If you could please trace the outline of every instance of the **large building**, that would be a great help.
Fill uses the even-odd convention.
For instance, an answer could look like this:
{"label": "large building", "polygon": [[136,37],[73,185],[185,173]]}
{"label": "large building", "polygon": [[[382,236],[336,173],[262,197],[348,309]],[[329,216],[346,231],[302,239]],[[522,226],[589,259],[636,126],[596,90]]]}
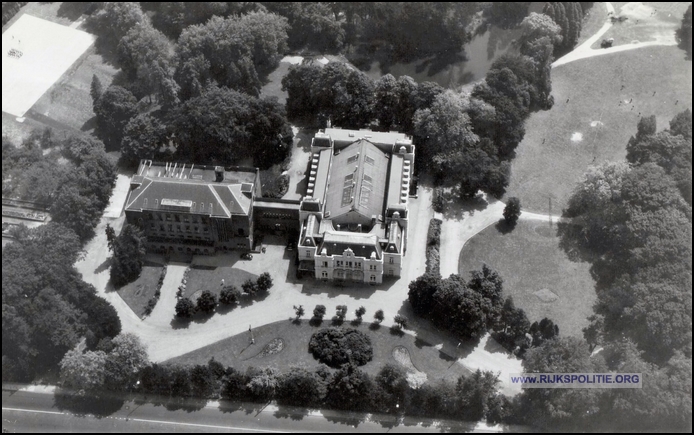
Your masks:
{"label": "large building", "polygon": [[311,165],[306,195],[300,205],[301,226],[298,246],[299,268],[300,272],[313,274],[317,279],[379,283],[383,282],[383,276],[400,277],[402,269],[402,260],[407,247],[409,187],[414,163],[414,146],[410,137],[400,133],[329,128],[316,134],[311,145]]}
{"label": "large building", "polygon": [[253,200],[261,194],[258,169],[234,167],[229,168],[168,163],[157,163],[144,159],[140,164],[137,173],[131,178],[131,188],[126,201],[125,212],[128,223],[139,225],[145,232],[148,250],[161,253],[209,254],[237,249],[250,250],[253,245]]}

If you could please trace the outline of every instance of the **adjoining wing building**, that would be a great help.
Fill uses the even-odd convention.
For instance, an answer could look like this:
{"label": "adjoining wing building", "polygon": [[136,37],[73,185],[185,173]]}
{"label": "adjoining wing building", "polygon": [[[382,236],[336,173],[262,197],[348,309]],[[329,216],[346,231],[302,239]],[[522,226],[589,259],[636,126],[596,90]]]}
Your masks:
{"label": "adjoining wing building", "polygon": [[299,270],[305,273],[312,273],[317,279],[381,283],[384,276],[401,276],[402,260],[407,247],[409,187],[413,169],[415,148],[410,137],[400,133],[329,128],[316,134],[311,145],[311,163],[307,192],[300,205]]}
{"label": "adjoining wing building", "polygon": [[202,166],[171,163],[156,163],[149,160],[142,160],[137,172],[131,179],[130,191],[125,204],[126,219],[129,223],[137,225],[145,231],[147,249],[155,252],[193,254],[208,254],[238,249],[250,250],[253,245],[253,201],[260,193],[258,169],[236,167],[226,169],[220,166]]}

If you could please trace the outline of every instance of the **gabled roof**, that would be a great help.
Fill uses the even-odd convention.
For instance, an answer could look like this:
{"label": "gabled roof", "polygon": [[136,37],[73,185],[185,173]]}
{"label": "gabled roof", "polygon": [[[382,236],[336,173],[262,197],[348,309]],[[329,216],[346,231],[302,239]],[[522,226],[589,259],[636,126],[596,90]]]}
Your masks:
{"label": "gabled roof", "polygon": [[336,220],[340,217],[350,212],[354,212],[368,219],[375,215],[382,215],[384,207],[384,200],[387,187],[387,178],[389,162],[388,156],[367,140],[361,139],[341,150],[332,160],[325,211],[330,213],[331,219]]}
{"label": "gabled roof", "polygon": [[381,258],[381,248],[378,242],[378,235],[367,233],[359,233],[340,231],[329,231],[324,234],[324,238],[318,252],[322,255],[324,248],[327,255],[342,255],[347,248],[351,249],[356,257],[370,258],[371,254],[375,252],[377,260]]}

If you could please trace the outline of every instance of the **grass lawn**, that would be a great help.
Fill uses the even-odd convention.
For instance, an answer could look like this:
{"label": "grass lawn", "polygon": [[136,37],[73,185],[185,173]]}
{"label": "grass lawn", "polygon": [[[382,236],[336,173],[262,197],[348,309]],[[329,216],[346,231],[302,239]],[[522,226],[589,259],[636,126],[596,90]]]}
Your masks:
{"label": "grass lawn", "polygon": [[519,197],[524,208],[536,212],[548,212],[551,197],[553,214],[560,214],[574,186],[589,165],[624,159],[629,138],[635,134],[639,116],[656,115],[659,130],[667,128],[671,119],[678,113],[692,106],[692,61],[685,61],[685,51],[673,46],[654,46],[575,61],[552,69],[553,93],[556,103],[551,110],[532,114],[526,122],[526,135],[516,151],[517,155],[512,163],[512,173],[507,195]]}
{"label": "grass lawn", "polygon": [[225,279],[225,286],[234,285],[242,292],[241,285],[248,279],[256,280],[257,276],[251,273],[231,267],[216,267],[198,266],[190,269],[187,280],[185,293],[185,297],[191,297],[194,293],[204,290],[209,290],[218,296],[221,291],[221,280]]}
{"label": "grass lawn", "polygon": [[266,82],[262,87],[259,94],[263,97],[276,97],[279,103],[283,105],[286,103],[287,95],[288,95],[286,91],[282,91],[281,87],[282,87],[281,81],[288,72],[290,67],[293,66],[288,62],[280,62],[278,67],[267,76]]}
{"label": "grass lawn", "polygon": [[[567,336],[582,336],[582,328],[588,325],[586,318],[593,313],[592,306],[596,298],[594,282],[589,272],[590,264],[572,262],[560,248],[555,226],[551,227],[546,222],[520,221],[517,226],[511,233],[503,234],[493,225],[489,227],[468,241],[461,251],[459,261],[459,273],[467,279],[471,270],[479,269],[484,262],[497,271],[504,280],[504,292],[506,296],[512,296],[516,306],[525,310],[530,322],[538,321],[545,317],[552,319],[559,326],[560,334]],[[555,294],[557,298],[552,302],[553,295],[545,291],[537,295],[537,291],[547,289]]]}
{"label": "grass lawn", "polygon": [[607,18],[607,9],[604,3],[600,2],[595,2],[585,15],[583,20],[581,32],[576,45],[579,46],[599,30],[604,24]]}
{"label": "grass lawn", "polygon": [[124,286],[117,290],[118,293],[131,309],[136,314],[141,318],[145,313],[145,308],[150,298],[154,297],[163,266],[150,263],[146,263],[138,279]]}
{"label": "grass lawn", "polygon": [[[213,357],[222,364],[231,366],[244,371],[248,366],[263,367],[273,367],[283,370],[292,365],[300,365],[312,369],[320,364],[307,349],[312,334],[323,328],[330,326],[331,322],[328,318],[333,312],[329,310],[328,315],[320,326],[310,326],[308,318],[303,319],[298,324],[290,320],[272,323],[253,329],[254,345],[250,345],[248,331],[167,361],[171,363],[186,364],[203,364]],[[383,326],[372,330],[370,326],[373,313],[367,312],[361,325],[355,327],[348,321],[342,325],[363,331],[371,340],[373,348],[373,360],[360,368],[371,375],[376,375],[385,363],[398,364],[393,355],[393,351],[396,347],[403,346],[408,350],[412,363],[417,370],[426,373],[428,382],[443,378],[453,382],[460,376],[470,372],[461,365],[454,363],[455,358],[441,352],[433,346],[407,334],[391,334],[390,328]],[[269,355],[261,355],[265,345],[278,338],[283,341],[283,351]],[[314,307],[305,307],[309,318]]]}
{"label": "grass lawn", "polygon": [[600,43],[602,39],[614,38],[614,46],[629,44],[636,41],[643,42],[672,39],[676,30],[680,27],[682,18],[689,4],[688,2],[632,2],[612,3],[615,8],[615,15],[627,17],[626,21],[615,23],[591,48],[600,48]]}

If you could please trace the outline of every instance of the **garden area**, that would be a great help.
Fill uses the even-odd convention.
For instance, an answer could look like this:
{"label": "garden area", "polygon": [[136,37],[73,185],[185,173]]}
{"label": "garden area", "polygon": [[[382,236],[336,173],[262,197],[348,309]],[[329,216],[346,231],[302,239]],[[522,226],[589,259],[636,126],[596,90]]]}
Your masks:
{"label": "garden area", "polygon": [[163,265],[150,262],[146,262],[142,269],[140,276],[134,281],[127,284],[116,290],[118,294],[139,318],[147,314],[147,306],[150,299],[155,298],[160,286],[160,278],[162,274]]}
{"label": "garden area", "polygon": [[224,287],[234,286],[241,290],[242,284],[248,280],[256,281],[258,277],[254,274],[232,267],[220,267],[197,265],[193,265],[188,272],[187,280],[183,296],[195,300],[202,290],[208,290],[218,298],[219,298],[222,288],[221,282],[224,280]]}
{"label": "garden area", "polygon": [[[167,361],[174,364],[205,364],[212,358],[224,365],[232,366],[238,370],[243,371],[250,367],[272,367],[284,371],[288,367],[298,365],[312,370],[321,365],[309,351],[309,343],[313,334],[331,326],[332,322],[328,318],[332,311],[332,307],[328,307],[328,315],[321,325],[317,325],[305,318],[297,322],[294,318],[261,326],[244,333],[234,336]],[[370,375],[375,376],[385,363],[389,363],[400,366],[407,371],[410,382],[437,381],[441,379],[455,382],[459,376],[469,374],[469,370],[455,363],[456,357],[442,352],[432,345],[408,334],[383,326],[376,326],[370,322],[372,313],[367,312],[362,323],[345,322],[341,325],[345,328],[352,328],[364,334],[370,341],[373,348],[372,359],[360,368]],[[251,335],[256,344],[250,344]]]}
{"label": "garden area", "polygon": [[573,188],[589,165],[597,165],[606,161],[622,160],[626,157],[625,147],[640,117],[655,114],[659,128],[664,128],[674,116],[692,104],[692,62],[685,60],[685,52],[676,46],[653,46],[575,61],[552,70],[552,85],[555,104],[551,110],[533,113],[527,120],[525,137],[516,150],[516,156],[512,163],[512,174],[506,195],[519,197],[525,209],[535,212],[550,212],[554,215],[560,215]]}
{"label": "garden area", "polygon": [[553,320],[559,327],[559,333],[563,336],[582,336],[582,328],[588,325],[587,317],[594,313],[592,307],[596,299],[595,284],[589,272],[590,264],[571,261],[560,247],[556,224],[551,226],[546,222],[520,221],[512,232],[501,231],[495,226],[490,226],[469,240],[461,251],[459,261],[459,272],[461,276],[469,277],[469,271],[479,269],[482,263],[491,264],[504,279],[504,296],[512,296],[516,307],[524,309],[530,322],[539,321],[545,317]]}

